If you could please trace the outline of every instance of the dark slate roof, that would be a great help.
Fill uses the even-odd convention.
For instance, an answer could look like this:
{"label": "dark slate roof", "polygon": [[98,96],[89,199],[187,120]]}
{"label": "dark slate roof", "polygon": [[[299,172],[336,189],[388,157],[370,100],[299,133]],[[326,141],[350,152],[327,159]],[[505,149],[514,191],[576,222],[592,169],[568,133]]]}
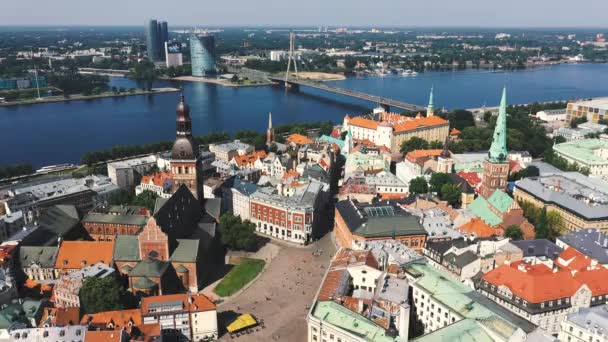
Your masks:
{"label": "dark slate roof", "polygon": [[234,179],[233,183],[231,187],[242,194],[246,196],[249,196],[254,193],[257,189],[257,185],[253,183],[237,178],[234,178]]}
{"label": "dark slate roof", "polygon": [[147,217],[143,215],[112,214],[108,213],[89,213],[83,218],[82,223],[93,223],[114,224],[131,225],[144,226],[147,221]]}
{"label": "dark slate roof", "polygon": [[206,213],[208,214],[217,221],[219,221],[221,214],[221,199],[215,198],[211,198],[213,199],[205,199],[205,205],[204,205]]}
{"label": "dark slate roof", "polygon": [[150,289],[158,285],[157,284],[157,283],[146,277],[142,277],[142,278],[137,279],[133,284],[134,287],[140,289]]}
{"label": "dark slate roof", "polygon": [[329,183],[330,179],[328,174],[321,167],[316,164],[312,166],[304,169],[303,174],[302,176],[318,180],[318,181],[326,183]]}
{"label": "dark slate roof", "polygon": [[544,256],[552,260],[556,258],[563,250],[551,241],[544,239],[538,239],[536,240],[529,240],[511,241],[512,245],[513,244],[522,250],[524,254],[524,257],[539,257]]}
{"label": "dark slate roof", "polygon": [[152,259],[147,259],[139,262],[135,267],[129,274],[129,277],[161,277],[166,271],[170,264],[169,262]]}
{"label": "dark slate roof", "polygon": [[575,231],[561,236],[557,238],[567,245],[592,258],[596,259],[601,264],[608,264],[608,236],[595,229],[582,229],[584,230]]}
{"label": "dark slate roof", "polygon": [[454,239],[445,241],[437,241],[431,240],[427,241],[425,248],[438,254],[438,255],[442,255],[447,252],[450,248],[455,247],[459,249],[466,247],[474,243],[475,240],[472,241],[467,239],[461,238]]}
{"label": "dark slate roof", "polygon": [[78,225],[80,220],[78,212],[74,205],[56,205],[51,207],[38,218],[37,221],[38,225],[60,237],[67,235],[72,229]]}
{"label": "dark slate roof", "polygon": [[171,256],[171,261],[182,262],[196,262],[198,256],[199,246],[199,240],[185,239],[179,239],[177,248],[173,252]]}
{"label": "dark slate roof", "polygon": [[336,208],[345,222],[350,231],[354,234],[366,237],[384,237],[427,234],[419,220],[419,218],[410,214],[403,209],[394,201],[384,201],[373,203],[360,203],[355,200],[345,200],[336,203]]}
{"label": "dark slate roof", "polygon": [[453,182],[458,186],[459,190],[463,193],[470,194],[475,193],[475,189],[472,187],[470,185],[465,179],[453,173],[450,173],[449,175]]}
{"label": "dark slate roof", "polygon": [[182,185],[178,189],[172,196],[163,203],[157,199],[154,217],[164,233],[168,235],[170,239],[188,238],[201,220],[204,213],[199,202],[192,194],[186,186]]}
{"label": "dark slate roof", "polygon": [[467,251],[459,255],[452,253],[445,255],[444,259],[446,260],[450,263],[460,268],[462,268],[472,263],[473,262],[478,259],[477,255],[471,251]]}
{"label": "dark slate roof", "polygon": [[27,267],[34,263],[39,265],[44,268],[54,268],[55,263],[57,254],[58,247],[55,246],[51,247],[27,246],[21,246],[19,252],[19,259],[21,267]]}
{"label": "dark slate roof", "polygon": [[118,235],[115,240],[113,256],[113,260],[118,261],[139,261],[139,251],[138,236]]}

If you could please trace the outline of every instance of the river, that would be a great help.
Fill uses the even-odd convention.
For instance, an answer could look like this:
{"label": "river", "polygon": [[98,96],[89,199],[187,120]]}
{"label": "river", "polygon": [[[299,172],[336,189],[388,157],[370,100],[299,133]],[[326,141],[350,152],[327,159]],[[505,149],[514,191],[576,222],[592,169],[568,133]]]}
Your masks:
{"label": "river", "polygon": [[[79,161],[85,152],[110,148],[114,145],[140,144],[173,139],[175,134],[174,117],[178,94],[170,93],[147,96],[135,96],[93,100],[4,107],[0,107],[0,166],[27,162],[37,166]],[[338,86],[426,106],[430,86],[435,87],[435,107],[454,109],[498,105],[502,85],[508,85],[508,103],[519,103],[608,96],[608,64],[572,64],[510,72],[466,71],[424,73],[414,77],[389,76],[385,77],[355,77],[330,83]],[[243,129],[266,131],[268,112],[272,112],[274,125],[295,122],[329,120],[340,122],[346,113],[357,115],[375,106],[370,103],[303,87],[299,93],[286,93],[283,89],[271,86],[234,88],[202,83],[183,82],[183,92],[191,108],[194,135],[201,135],[214,131],[232,132]],[[112,85],[132,87],[133,81],[126,79],[112,79]],[[181,86],[170,81],[159,81],[155,86]]]}

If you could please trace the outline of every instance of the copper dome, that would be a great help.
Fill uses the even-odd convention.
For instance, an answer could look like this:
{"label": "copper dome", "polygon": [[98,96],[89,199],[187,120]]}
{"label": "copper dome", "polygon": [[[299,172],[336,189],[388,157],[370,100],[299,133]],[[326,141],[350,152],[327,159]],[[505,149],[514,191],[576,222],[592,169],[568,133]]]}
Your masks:
{"label": "copper dome", "polygon": [[171,158],[175,160],[191,160],[195,159],[198,154],[196,148],[196,144],[190,138],[185,136],[180,136],[182,137],[178,137],[174,143],[171,154]]}

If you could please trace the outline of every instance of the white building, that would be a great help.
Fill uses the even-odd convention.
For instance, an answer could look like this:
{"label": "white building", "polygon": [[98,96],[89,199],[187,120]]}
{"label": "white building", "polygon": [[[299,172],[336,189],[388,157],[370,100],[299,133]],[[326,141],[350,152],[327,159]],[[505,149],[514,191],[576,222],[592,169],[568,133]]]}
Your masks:
{"label": "white building", "polygon": [[179,66],[183,65],[183,54],[180,52],[176,52],[170,49],[169,48],[169,42],[165,42],[164,45],[166,60],[166,68]]}
{"label": "white building", "polygon": [[409,190],[409,184],[402,181],[396,176],[391,173],[387,171],[382,171],[382,172],[372,175],[365,176],[365,183],[369,186],[371,186],[375,188],[376,193],[381,194],[392,195],[397,194],[405,196]]}
{"label": "white building", "polygon": [[594,176],[601,177],[605,179],[608,177],[608,141],[597,139],[584,139],[575,141],[558,144],[553,146],[553,149],[557,155],[565,159],[570,163],[576,163],[581,167],[589,169],[589,175]]}
{"label": "white building", "polygon": [[230,190],[232,193],[232,207],[233,215],[239,217],[243,220],[250,220],[250,196],[257,190],[257,186],[255,184],[236,178],[233,185]]}
{"label": "white building", "polygon": [[254,151],[254,147],[248,144],[240,142],[239,140],[235,140],[235,141],[227,143],[217,144],[209,144],[209,151],[215,155],[215,160],[221,160],[228,163],[236,156],[248,154]]}
{"label": "white building", "polygon": [[158,167],[157,163],[158,157],[157,155],[148,155],[148,156],[129,159],[108,163],[107,166],[108,175],[114,184],[118,185],[121,188],[129,188],[135,186],[135,172],[142,174],[148,173],[154,167]]}
{"label": "white building", "polygon": [[568,315],[561,323],[560,330],[558,334],[558,340],[566,342],[604,342],[608,341],[608,305],[603,305],[590,308],[581,308],[578,312]]}
{"label": "white building", "polygon": [[563,121],[567,119],[567,110],[565,109],[558,109],[556,110],[543,110],[536,113],[536,118],[543,121],[548,122],[559,121]]}

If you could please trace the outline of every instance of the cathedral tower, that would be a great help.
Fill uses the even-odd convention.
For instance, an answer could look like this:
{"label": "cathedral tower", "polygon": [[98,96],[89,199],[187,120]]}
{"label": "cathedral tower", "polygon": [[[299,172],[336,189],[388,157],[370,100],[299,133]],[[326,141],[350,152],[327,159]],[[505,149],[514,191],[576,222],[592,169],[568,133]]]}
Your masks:
{"label": "cathedral tower", "polygon": [[268,146],[273,142],[274,138],[274,130],[272,126],[272,114],[270,111],[269,115],[269,119],[267,131],[266,141],[266,145]]}
{"label": "cathedral tower", "polygon": [[487,198],[497,189],[503,190],[506,188],[509,169],[509,162],[507,158],[508,154],[507,149],[507,131],[506,94],[506,87],[503,91],[499,109],[499,113],[494,131],[493,140],[489,151],[488,156],[484,162],[483,175],[481,193],[483,197]]}
{"label": "cathedral tower", "polygon": [[444,173],[452,173],[453,165],[453,159],[451,158],[451,154],[449,150],[449,135],[447,135],[445,140],[443,149],[437,160],[437,172]]}
{"label": "cathedral tower", "polygon": [[429,117],[434,116],[434,112],[433,95],[433,87],[432,87],[430,92],[429,101],[427,108],[427,115],[425,116]]}
{"label": "cathedral tower", "polygon": [[185,102],[184,96],[182,94],[176,110],[176,139],[173,146],[171,154],[171,169],[173,180],[173,185],[172,189],[174,193],[182,184],[186,186],[197,199],[202,199],[202,182],[199,178],[202,174],[199,169],[199,152],[198,145],[195,141],[192,135],[192,124],[189,107]]}

